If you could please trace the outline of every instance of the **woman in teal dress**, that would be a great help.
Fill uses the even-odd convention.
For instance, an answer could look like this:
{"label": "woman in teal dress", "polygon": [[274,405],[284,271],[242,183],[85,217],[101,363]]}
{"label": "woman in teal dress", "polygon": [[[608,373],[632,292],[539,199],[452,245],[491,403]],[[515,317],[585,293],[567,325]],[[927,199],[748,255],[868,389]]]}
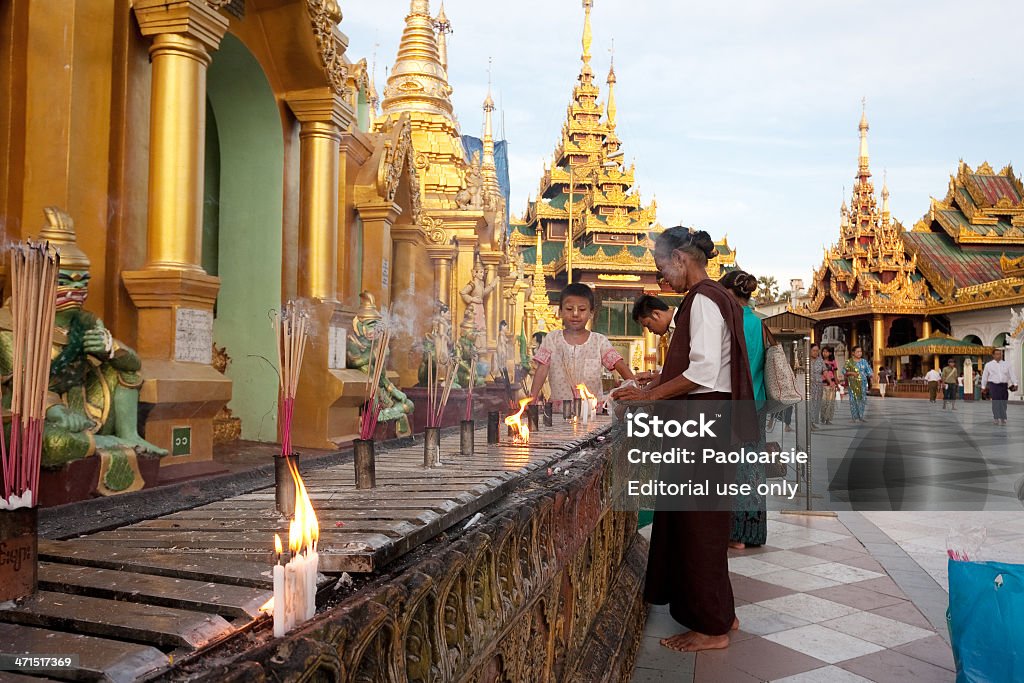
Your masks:
{"label": "woman in teal dress", "polygon": [[871,365],[863,356],[863,347],[855,346],[852,351],[852,356],[847,359],[845,366],[845,376],[850,395],[850,406],[852,422],[866,422],[865,417],[869,380],[872,375]]}
{"label": "woman in teal dress", "polygon": [[[762,322],[750,306],[750,297],[757,287],[756,278],[740,269],[726,274],[720,281],[731,293],[743,309],[744,336],[746,344],[759,422],[759,444],[745,444],[759,451],[765,448],[765,415],[760,412],[766,401],[766,393],[764,381],[765,349]],[[732,515],[732,527],[730,547],[740,549],[750,546],[765,545],[767,529],[766,505],[764,497],[756,493],[758,485],[765,483],[765,466],[741,464],[737,468],[736,481],[741,484],[750,484],[753,494],[737,497],[735,510]]]}

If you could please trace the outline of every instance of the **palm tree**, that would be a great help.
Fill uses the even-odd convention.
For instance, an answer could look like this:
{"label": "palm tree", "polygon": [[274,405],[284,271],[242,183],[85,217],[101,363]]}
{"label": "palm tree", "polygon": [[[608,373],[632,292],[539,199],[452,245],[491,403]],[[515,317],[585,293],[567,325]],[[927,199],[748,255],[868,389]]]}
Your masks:
{"label": "palm tree", "polygon": [[769,303],[777,301],[779,296],[777,279],[773,276],[760,276],[757,281],[758,286],[757,293],[757,299],[764,303]]}

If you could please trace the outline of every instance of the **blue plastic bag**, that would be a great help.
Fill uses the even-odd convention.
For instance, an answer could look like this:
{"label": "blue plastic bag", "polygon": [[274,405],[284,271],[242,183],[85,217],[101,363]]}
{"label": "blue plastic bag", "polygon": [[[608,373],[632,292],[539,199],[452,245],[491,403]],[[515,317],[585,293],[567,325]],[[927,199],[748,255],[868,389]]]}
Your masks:
{"label": "blue plastic bag", "polygon": [[1024,681],[1024,565],[989,562],[958,561],[950,559],[948,563],[949,589],[949,604],[947,619],[955,662],[957,683],[1008,683],[1012,681]]}

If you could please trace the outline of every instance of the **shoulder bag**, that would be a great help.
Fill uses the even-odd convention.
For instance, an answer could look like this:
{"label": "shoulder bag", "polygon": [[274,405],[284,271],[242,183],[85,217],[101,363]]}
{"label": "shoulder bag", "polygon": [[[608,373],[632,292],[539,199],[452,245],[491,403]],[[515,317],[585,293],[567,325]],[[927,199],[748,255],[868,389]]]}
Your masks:
{"label": "shoulder bag", "polygon": [[791,405],[803,401],[803,394],[798,385],[795,375],[783,348],[775,339],[767,327],[762,323],[765,352],[764,377],[766,392],[769,399],[785,405]]}

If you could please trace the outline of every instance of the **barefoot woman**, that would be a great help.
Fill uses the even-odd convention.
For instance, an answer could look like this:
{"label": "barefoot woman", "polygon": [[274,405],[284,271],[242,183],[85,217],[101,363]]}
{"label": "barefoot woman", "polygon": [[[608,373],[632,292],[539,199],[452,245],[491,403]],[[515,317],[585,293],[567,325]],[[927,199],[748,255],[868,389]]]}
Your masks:
{"label": "barefoot woman", "polygon": [[[675,292],[688,292],[676,314],[676,329],[659,379],[643,389],[625,388],[615,393],[616,400],[743,400],[752,407],[753,393],[744,337],[742,310],[726,288],[707,277],[706,264],[716,251],[708,233],[675,226],[658,235],[654,255],[656,266]],[[734,600],[728,573],[727,555],[731,513],[727,510],[711,512],[655,512],[644,597],[651,604],[669,604],[672,617],[690,630],[663,640],[661,644],[681,652],[728,647],[728,633],[735,623]],[[733,418],[733,442],[757,441],[758,435],[756,420]]]}

